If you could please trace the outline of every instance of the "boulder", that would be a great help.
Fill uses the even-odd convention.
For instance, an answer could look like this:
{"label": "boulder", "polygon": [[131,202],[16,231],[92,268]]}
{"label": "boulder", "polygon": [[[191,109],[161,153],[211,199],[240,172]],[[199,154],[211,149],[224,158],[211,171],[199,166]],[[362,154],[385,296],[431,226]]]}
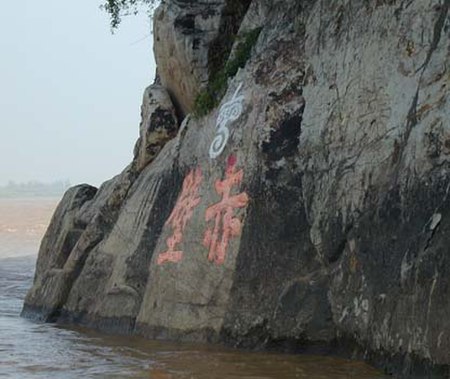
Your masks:
{"label": "boulder", "polygon": [[145,89],[141,111],[140,137],[135,147],[135,161],[136,169],[140,171],[151,162],[155,159],[165,144],[176,136],[178,129],[178,122],[176,114],[176,110],[166,89],[159,84],[154,84]]}
{"label": "boulder", "polygon": [[78,223],[76,216],[80,209],[95,196],[97,188],[87,185],[80,185],[71,188],[67,191],[57,207],[45,235],[42,240],[36,267],[36,272],[32,288],[26,297],[22,315],[39,319],[45,321],[53,321],[57,316],[57,312],[64,302],[63,292],[70,290],[63,283],[64,279],[63,268],[71,252],[83,233],[85,225]]}

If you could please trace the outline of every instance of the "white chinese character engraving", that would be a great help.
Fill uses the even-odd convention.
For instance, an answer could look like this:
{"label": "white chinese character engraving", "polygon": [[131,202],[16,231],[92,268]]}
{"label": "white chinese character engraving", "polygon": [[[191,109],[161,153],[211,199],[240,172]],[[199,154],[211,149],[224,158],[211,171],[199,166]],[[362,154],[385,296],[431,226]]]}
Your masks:
{"label": "white chinese character engraving", "polygon": [[215,137],[211,144],[209,151],[210,158],[213,159],[219,156],[223,151],[229,138],[230,131],[227,127],[227,124],[234,121],[238,119],[244,109],[242,103],[244,99],[244,96],[237,96],[242,87],[242,83],[240,83],[233,96],[231,100],[222,105],[220,109],[216,124],[217,132]]}

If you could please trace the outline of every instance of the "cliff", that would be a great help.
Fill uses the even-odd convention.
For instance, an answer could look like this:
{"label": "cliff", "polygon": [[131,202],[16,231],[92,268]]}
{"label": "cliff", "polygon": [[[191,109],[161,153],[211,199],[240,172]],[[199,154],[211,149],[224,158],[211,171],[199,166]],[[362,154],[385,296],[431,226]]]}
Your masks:
{"label": "cliff", "polygon": [[97,189],[84,184],[70,189],[61,201],[41,246],[34,283],[25,301],[23,315],[48,321],[77,323],[104,330],[156,338],[219,342],[237,346],[340,353],[364,359],[402,377],[448,377],[450,373],[450,93],[450,0],[304,0],[210,0],[196,1],[166,0],[154,14],[157,79],[144,93],[140,134],[132,163],[120,174]]}

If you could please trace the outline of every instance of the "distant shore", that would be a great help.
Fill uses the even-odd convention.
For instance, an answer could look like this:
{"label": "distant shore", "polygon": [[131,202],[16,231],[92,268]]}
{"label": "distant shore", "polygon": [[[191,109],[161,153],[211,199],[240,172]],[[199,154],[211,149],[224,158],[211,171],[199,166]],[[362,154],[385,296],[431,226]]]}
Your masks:
{"label": "distant shore", "polygon": [[37,181],[33,181],[22,183],[18,183],[11,181],[6,185],[0,187],[0,199],[3,198],[50,198],[61,197],[64,193],[70,186],[70,181],[58,181],[50,183],[44,183]]}
{"label": "distant shore", "polygon": [[28,255],[37,255],[41,239],[44,235],[54,211],[62,196],[32,196],[12,197],[6,198],[0,196],[0,258],[25,256]]}

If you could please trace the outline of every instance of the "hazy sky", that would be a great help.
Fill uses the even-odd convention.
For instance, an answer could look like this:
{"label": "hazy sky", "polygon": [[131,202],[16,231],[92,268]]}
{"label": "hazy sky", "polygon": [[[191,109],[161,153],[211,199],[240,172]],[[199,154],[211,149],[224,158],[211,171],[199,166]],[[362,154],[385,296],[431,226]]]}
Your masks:
{"label": "hazy sky", "polygon": [[102,0],[16,0],[3,2],[0,16],[0,186],[10,180],[19,181],[37,180],[46,181],[69,179],[73,184],[87,182],[96,185],[121,171],[131,160],[133,147],[138,135],[141,99],[144,88],[152,82],[155,70],[152,49],[152,37],[150,33],[150,22],[145,15],[127,18],[113,36],[110,31],[108,15],[98,8]]}

